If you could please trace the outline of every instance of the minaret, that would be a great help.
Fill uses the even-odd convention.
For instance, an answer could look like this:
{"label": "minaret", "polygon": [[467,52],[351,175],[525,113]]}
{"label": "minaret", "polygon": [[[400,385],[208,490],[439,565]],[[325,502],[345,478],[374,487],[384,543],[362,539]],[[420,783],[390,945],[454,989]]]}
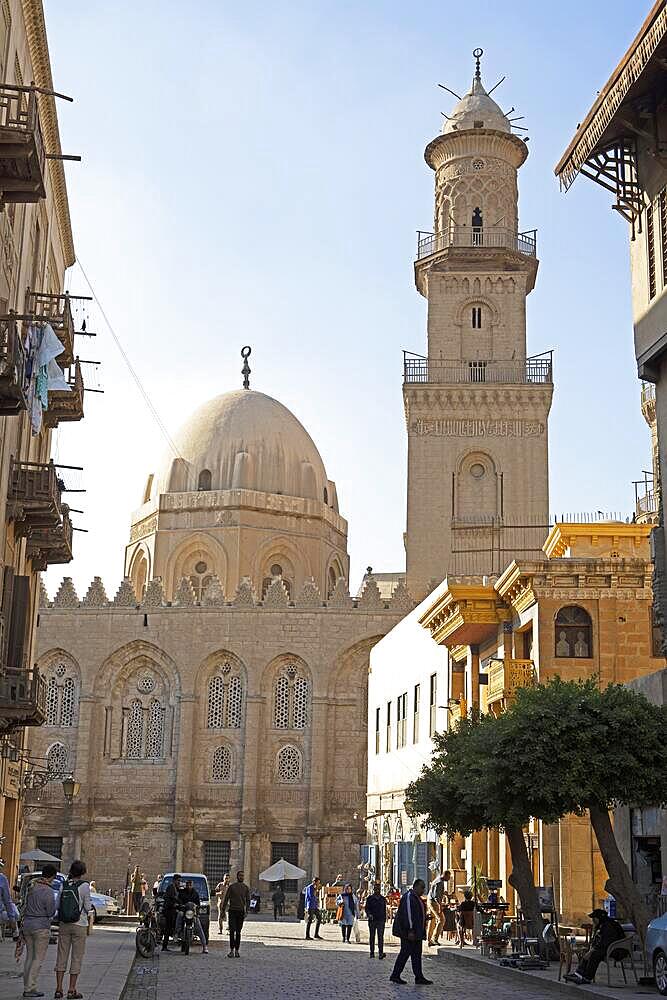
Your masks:
{"label": "minaret", "polygon": [[526,358],[526,297],[534,286],[538,266],[535,232],[519,233],[517,171],[528,155],[527,143],[512,132],[512,122],[483,87],[480,69],[481,49],[475,49],[476,70],[470,91],[459,102],[440,133],[425,149],[425,160],[435,173],[435,232],[419,235],[415,274],[416,288],[428,301],[428,357],[405,355],[404,400],[408,434],[407,580],[411,595],[418,600],[443,576],[493,575],[515,557],[529,558],[538,553],[548,530],[548,468],[547,423],[553,388],[550,354]]}

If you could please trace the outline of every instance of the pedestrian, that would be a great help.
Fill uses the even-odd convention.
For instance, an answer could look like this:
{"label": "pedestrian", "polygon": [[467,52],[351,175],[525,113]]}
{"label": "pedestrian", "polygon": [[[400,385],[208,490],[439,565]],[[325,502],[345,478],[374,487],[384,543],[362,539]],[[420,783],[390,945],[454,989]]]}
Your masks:
{"label": "pedestrian", "polygon": [[134,912],[138,914],[140,910],[143,896],[142,889],[143,876],[138,866],[135,866],[134,870],[132,873],[130,882],[131,886],[132,899]]}
{"label": "pedestrian", "polygon": [[473,937],[474,943],[474,915],[477,908],[477,904],[473,898],[473,894],[469,889],[464,891],[464,899],[458,906],[459,928],[459,933],[460,937],[459,942],[461,948],[465,947],[466,939],[466,932],[470,931]]}
{"label": "pedestrian", "polygon": [[387,900],[381,893],[381,883],[375,882],[373,888],[373,892],[367,896],[365,906],[368,922],[370,953],[370,957],[374,958],[375,940],[377,935],[378,958],[383,960],[385,956],[384,947],[384,936],[387,912]]}
{"label": "pedestrian", "polygon": [[223,900],[229,884],[229,875],[228,873],[223,876],[221,881],[215,886],[215,890],[217,902],[218,914],[218,924],[220,936],[223,932],[224,917],[222,906]]}
{"label": "pedestrian", "polygon": [[223,920],[226,912],[229,911],[229,918],[228,922],[229,930],[230,950],[227,957],[239,957],[241,933],[245,917],[250,908],[250,894],[248,886],[244,883],[244,871],[238,870],[236,882],[230,883],[223,898],[222,909]]}
{"label": "pedestrian", "polygon": [[163,874],[158,874],[154,882],[152,891],[154,899],[157,898],[159,888],[163,878]]}
{"label": "pedestrian", "polygon": [[178,901],[178,892],[180,888],[181,875],[175,873],[172,880],[168,884],[164,892],[164,896],[163,917],[164,921],[163,934],[162,951],[168,951],[168,947],[170,936],[173,935],[176,921]]}
{"label": "pedestrian", "polygon": [[438,875],[431,883],[428,894],[428,907],[431,919],[429,925],[428,946],[437,946],[445,925],[445,915],[449,902],[448,885],[451,874],[448,870]]}
{"label": "pedestrian", "polygon": [[60,1000],[63,996],[63,983],[69,961],[69,986],[66,1000],[81,1000],[82,994],[77,991],[77,982],[80,972],[93,914],[89,882],[85,879],[86,865],[82,860],[76,860],[71,863],[68,877],[61,887],[58,908],[58,918],[59,926],[56,962],[56,989],[54,995],[55,1000]]}
{"label": "pedestrian", "polygon": [[312,882],[305,888],[304,914],[306,921],[305,939],[309,941],[311,937],[310,932],[313,919],[316,921],[315,927],[314,938],[323,939],[319,933],[321,922],[321,914],[319,896],[321,884],[320,880],[318,876],[314,876]]}
{"label": "pedestrian", "polygon": [[24,982],[23,997],[43,997],[44,993],[36,989],[37,980],[48,948],[51,924],[56,912],[56,897],[52,884],[57,872],[56,866],[49,864],[44,864],[39,878],[31,880],[26,893],[22,922],[21,933],[26,945],[26,951],[23,978]]}
{"label": "pedestrian", "polygon": [[[588,915],[593,921],[593,933],[589,950],[580,958],[578,968],[576,972],[566,975],[564,979],[577,984],[589,984],[594,981],[598,966],[606,957],[609,946],[626,937],[622,926],[616,919],[612,918],[602,909],[595,909]],[[611,960],[616,956],[612,951]]]}
{"label": "pedestrian", "polygon": [[429,985],[433,982],[424,977],[422,969],[422,947],[425,936],[425,908],[422,899],[425,889],[425,882],[421,879],[416,879],[410,890],[402,896],[393,924],[393,934],[401,940],[401,948],[389,980],[395,983],[406,984],[406,980],[401,978],[401,974],[409,957],[410,958],[416,984]]}
{"label": "pedestrian", "polygon": [[339,894],[336,899],[337,907],[337,919],[341,928],[343,943],[350,943],[350,937],[355,920],[358,919],[359,912],[358,905],[358,898],[354,892],[350,883],[344,885],[343,893]]}
{"label": "pedestrian", "polygon": [[284,910],[285,894],[281,883],[278,884],[272,895],[272,899],[274,916],[274,921],[278,919],[279,916],[283,917]]}
{"label": "pedestrian", "polygon": [[13,940],[18,940],[18,929],[17,924],[18,914],[18,910],[11,897],[9,882],[4,872],[4,861],[0,858],[0,925],[8,925],[11,931]]}

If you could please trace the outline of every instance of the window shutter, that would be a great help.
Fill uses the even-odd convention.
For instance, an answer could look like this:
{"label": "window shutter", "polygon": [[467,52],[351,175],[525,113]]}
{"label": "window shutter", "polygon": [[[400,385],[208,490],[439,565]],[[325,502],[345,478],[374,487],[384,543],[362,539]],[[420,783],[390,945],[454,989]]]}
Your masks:
{"label": "window shutter", "polygon": [[26,640],[27,623],[29,618],[30,594],[30,577],[16,575],[13,579],[13,591],[11,609],[10,625],[7,646],[7,667],[19,668],[23,666],[23,657]]}
{"label": "window shutter", "polygon": [[2,641],[0,649],[2,656],[2,664],[6,664],[6,653],[9,631],[13,591],[14,569],[10,566],[4,567],[3,580],[2,605],[3,630]]}

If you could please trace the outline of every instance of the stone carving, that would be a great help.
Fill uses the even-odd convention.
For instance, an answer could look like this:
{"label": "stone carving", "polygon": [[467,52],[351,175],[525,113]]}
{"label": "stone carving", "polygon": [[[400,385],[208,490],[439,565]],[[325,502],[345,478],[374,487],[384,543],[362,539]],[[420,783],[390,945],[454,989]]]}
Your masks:
{"label": "stone carving", "polygon": [[49,599],[48,595],[43,579],[40,574],[39,591],[39,608],[46,608],[51,607],[51,603]]}
{"label": "stone carving", "polygon": [[233,607],[254,607],[256,603],[255,597],[251,581],[249,577],[243,577],[239,584],[233,603]]}
{"label": "stone carving", "polygon": [[296,602],[296,606],[302,608],[311,608],[320,607],[322,603],[320,592],[313,577],[305,581]]}
{"label": "stone carving", "polygon": [[99,576],[95,576],[92,581],[83,600],[83,607],[99,608],[108,606],[109,602],[102,580]]}
{"label": "stone carving", "polygon": [[56,594],[53,603],[53,607],[62,608],[78,608],[80,605],[79,599],[73,584],[72,578],[68,577],[64,577]]}
{"label": "stone carving", "polygon": [[211,579],[205,590],[202,603],[206,606],[222,606],[225,602],[223,589],[220,580],[215,574]]}
{"label": "stone carving", "polygon": [[394,612],[407,613],[415,608],[415,604],[411,598],[403,581],[399,581],[389,603],[389,609]]}
{"label": "stone carving", "polygon": [[195,592],[189,577],[182,577],[175,593],[173,601],[174,605],[181,607],[191,607],[195,605],[196,599]]}
{"label": "stone carving", "polygon": [[143,599],[142,604],[145,607],[154,607],[158,608],[163,606],[164,600],[164,595],[162,581],[161,577],[155,577],[148,582]]}
{"label": "stone carving", "polygon": [[264,600],[264,606],[268,608],[283,608],[289,606],[289,596],[281,577],[275,577],[267,589]]}
{"label": "stone carving", "polygon": [[121,583],[113,601],[114,606],[118,607],[133,608],[137,607],[137,600],[133,585],[130,579],[125,577]]}
{"label": "stone carving", "polygon": [[359,608],[367,611],[372,610],[382,610],[386,607],[381,596],[377,582],[371,575],[367,580],[357,606]]}
{"label": "stone carving", "polygon": [[157,530],[158,522],[158,513],[155,512],[139,522],[131,526],[130,535],[130,542],[134,542],[141,538],[151,534]]}
{"label": "stone carving", "polygon": [[540,436],[545,433],[545,423],[539,420],[503,419],[477,419],[473,418],[459,419],[434,419],[418,418],[411,424],[410,429],[412,433],[418,436],[491,437],[491,436],[508,437],[523,437]]}
{"label": "stone carving", "polygon": [[352,607],[353,603],[352,599],[349,595],[348,585],[346,581],[343,577],[339,577],[327,603],[329,607],[335,608],[346,609]]}

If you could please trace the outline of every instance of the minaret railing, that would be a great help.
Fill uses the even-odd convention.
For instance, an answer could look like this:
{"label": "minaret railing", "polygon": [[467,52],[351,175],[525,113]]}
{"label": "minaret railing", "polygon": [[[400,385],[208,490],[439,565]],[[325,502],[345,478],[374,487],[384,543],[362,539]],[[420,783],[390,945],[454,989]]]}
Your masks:
{"label": "minaret railing", "polygon": [[525,359],[515,360],[464,360],[432,359],[404,352],[404,383],[462,384],[467,383],[524,384],[551,384],[553,380],[553,364],[551,352]]}
{"label": "minaret railing", "polygon": [[536,241],[536,230],[520,233],[501,227],[491,227],[451,226],[441,232],[435,233],[418,232],[417,251],[417,259],[419,260],[448,248],[497,249],[508,249],[534,258],[537,254]]}

